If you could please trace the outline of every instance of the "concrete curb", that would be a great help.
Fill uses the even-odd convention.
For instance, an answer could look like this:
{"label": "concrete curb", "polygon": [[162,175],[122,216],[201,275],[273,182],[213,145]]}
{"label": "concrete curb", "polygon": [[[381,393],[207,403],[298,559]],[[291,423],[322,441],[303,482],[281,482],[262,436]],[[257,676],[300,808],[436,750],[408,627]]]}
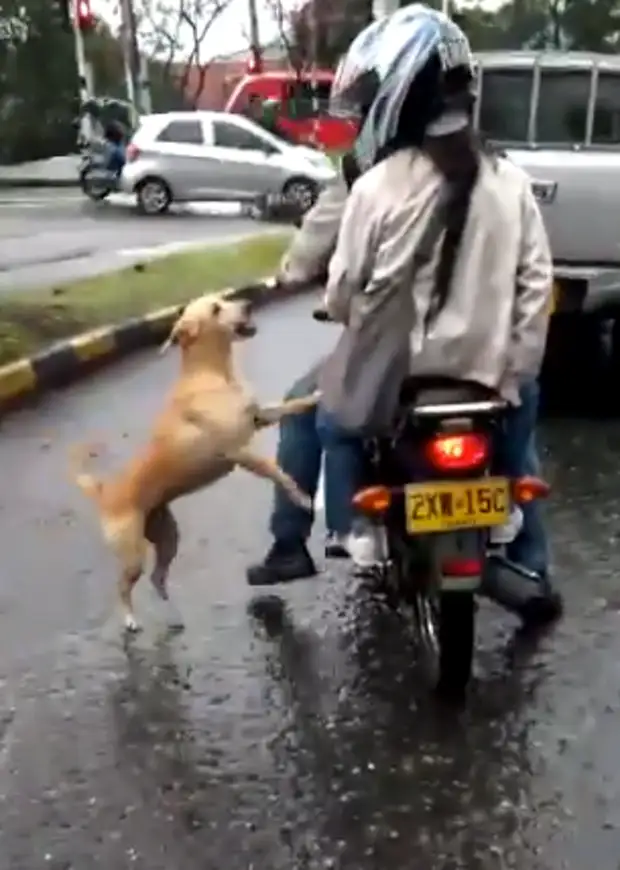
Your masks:
{"label": "concrete curb", "polygon": [[[142,317],[81,334],[58,344],[41,353],[0,367],[0,414],[22,406],[38,395],[66,386],[111,363],[141,349],[154,345],[165,338],[184,306],[179,305],[156,310]],[[298,295],[303,292],[302,288],[268,290],[260,283],[226,293],[228,298],[236,299],[245,298],[251,299],[257,308]]]}

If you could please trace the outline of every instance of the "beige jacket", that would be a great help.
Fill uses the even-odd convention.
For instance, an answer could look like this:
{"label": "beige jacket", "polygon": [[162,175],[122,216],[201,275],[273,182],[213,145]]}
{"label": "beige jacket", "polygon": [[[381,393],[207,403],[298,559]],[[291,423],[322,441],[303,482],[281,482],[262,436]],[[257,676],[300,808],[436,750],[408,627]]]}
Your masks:
{"label": "beige jacket", "polygon": [[330,260],[335,248],[349,190],[339,175],[336,181],[324,188],[312,209],[305,215],[302,226],[296,234],[280,265],[279,276],[285,284],[311,284],[315,281],[324,282]]}
{"label": "beige jacket", "polygon": [[[420,152],[399,151],[358,178],[347,198],[336,247],[330,263],[325,303],[333,319],[357,328],[381,309],[381,328],[376,341],[409,342],[411,373],[468,379],[500,390],[509,401],[518,404],[517,381],[538,376],[544,353],[552,293],[552,261],[546,230],[526,172],[504,158],[484,159],[474,192],[447,302],[426,336],[423,326],[433,290],[439,243],[431,260],[420,268],[412,286],[407,281],[414,255],[437,200],[442,179],[432,163]],[[327,407],[336,412],[338,384],[334,392],[326,397]],[[363,369],[358,377],[367,377]]]}

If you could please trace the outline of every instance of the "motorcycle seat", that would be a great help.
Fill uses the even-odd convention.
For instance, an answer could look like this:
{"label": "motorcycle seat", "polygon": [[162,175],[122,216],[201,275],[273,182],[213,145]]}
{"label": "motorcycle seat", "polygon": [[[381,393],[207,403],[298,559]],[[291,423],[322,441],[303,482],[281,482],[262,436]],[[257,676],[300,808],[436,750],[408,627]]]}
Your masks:
{"label": "motorcycle seat", "polygon": [[403,383],[400,396],[401,403],[415,406],[439,404],[455,404],[469,402],[497,400],[499,397],[496,391],[477,383],[470,381],[438,377],[408,377]]}

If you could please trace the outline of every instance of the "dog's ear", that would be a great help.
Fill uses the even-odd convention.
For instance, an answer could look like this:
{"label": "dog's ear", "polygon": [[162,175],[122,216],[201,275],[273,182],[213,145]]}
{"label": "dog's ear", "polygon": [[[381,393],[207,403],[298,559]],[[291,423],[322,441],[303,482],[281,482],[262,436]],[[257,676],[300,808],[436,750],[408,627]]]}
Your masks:
{"label": "dog's ear", "polygon": [[168,338],[162,347],[160,352],[165,353],[173,345],[177,344],[182,348],[187,347],[197,339],[200,328],[199,322],[195,319],[184,318],[182,314],[173,327]]}

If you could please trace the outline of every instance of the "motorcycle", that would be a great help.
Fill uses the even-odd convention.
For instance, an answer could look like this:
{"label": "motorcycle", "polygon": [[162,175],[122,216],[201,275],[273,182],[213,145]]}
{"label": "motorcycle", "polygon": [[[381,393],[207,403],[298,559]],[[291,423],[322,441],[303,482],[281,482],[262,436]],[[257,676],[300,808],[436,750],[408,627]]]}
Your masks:
{"label": "motorcycle", "polygon": [[103,149],[99,150],[92,147],[83,150],[79,173],[79,183],[84,194],[93,201],[103,201],[110,193],[118,191],[120,175],[118,171],[109,168],[107,155]]}
{"label": "motorcycle", "polygon": [[[549,485],[534,476],[513,480],[494,473],[494,450],[507,408],[506,402],[478,384],[434,378],[408,378],[403,385],[397,418],[390,437],[365,441],[368,464],[368,482],[353,498],[356,511],[375,526],[381,549],[376,577],[389,602],[413,624],[420,651],[422,668],[431,688],[448,697],[462,697],[471,678],[475,645],[476,595],[487,594],[497,602],[509,605],[496,590],[498,571],[508,571],[518,579],[512,598],[541,595],[539,576],[506,558],[505,549],[517,536],[524,521],[520,505],[549,494]],[[318,310],[312,314],[317,321],[330,322],[326,311]]]}

